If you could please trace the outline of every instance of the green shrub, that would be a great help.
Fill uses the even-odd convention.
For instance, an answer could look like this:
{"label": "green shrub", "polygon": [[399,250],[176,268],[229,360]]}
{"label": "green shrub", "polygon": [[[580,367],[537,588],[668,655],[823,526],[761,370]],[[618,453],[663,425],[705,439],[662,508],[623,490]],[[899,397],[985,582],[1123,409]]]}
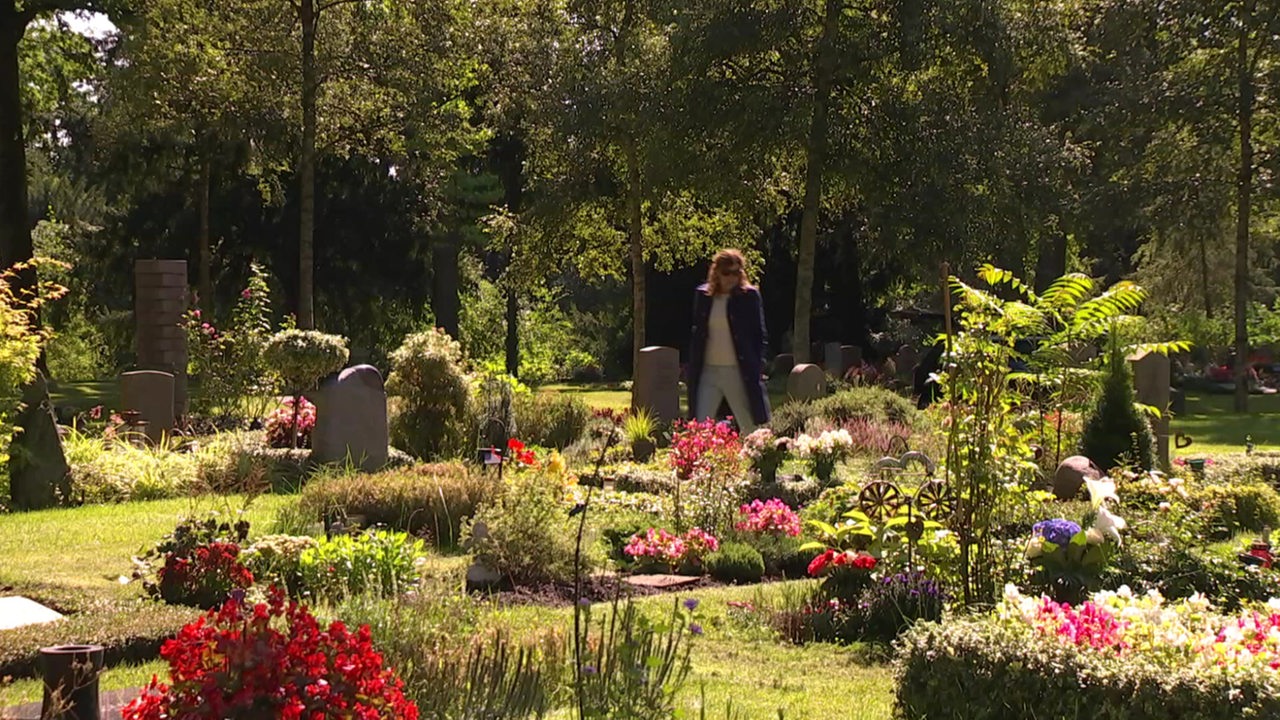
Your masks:
{"label": "green shrub", "polygon": [[87,605],[82,611],[57,621],[0,631],[0,677],[38,677],[40,664],[39,647],[68,644],[99,644],[105,647],[104,662],[106,666],[142,662],[155,659],[163,642],[198,616],[198,611],[188,607],[137,601],[123,602],[115,601]]}
{"label": "green shrub", "polygon": [[1100,395],[1085,423],[1081,443],[1081,454],[1091,459],[1105,472],[1118,465],[1124,464],[1146,470],[1155,469],[1155,439],[1149,423],[1136,409],[1132,374],[1118,341],[1112,340],[1106,373]]}
{"label": "green shrub", "polygon": [[298,559],[298,571],[304,588],[319,598],[332,599],[369,593],[385,596],[393,596],[416,588],[420,577],[418,560],[426,555],[423,543],[399,532],[371,531],[352,536],[340,535],[329,538],[303,550]]}
{"label": "green shrub", "polygon": [[729,541],[721,544],[719,550],[707,556],[704,562],[707,571],[714,579],[724,582],[737,584],[758,582],[764,576],[765,566],[764,559],[759,551],[750,545],[743,543]]}
{"label": "green shrub", "polygon": [[109,374],[108,351],[102,330],[88,318],[81,307],[72,310],[65,324],[49,340],[46,349],[50,377],[62,382],[92,381]]}
{"label": "green shrub", "polygon": [[642,533],[650,527],[661,524],[661,520],[657,515],[637,510],[603,510],[597,508],[595,501],[588,519],[604,543],[610,558],[617,562],[626,562],[631,559],[624,553],[624,549],[632,536]]}
{"label": "green shrub", "polygon": [[323,473],[308,483],[300,496],[299,511],[314,518],[362,518],[366,526],[378,525],[415,535],[425,535],[438,546],[450,546],[458,542],[463,519],[474,514],[479,504],[496,489],[496,477],[473,475],[465,465],[456,463],[422,464],[370,474]]}
{"label": "green shrub", "polygon": [[824,489],[814,501],[800,510],[804,521],[817,520],[831,524],[839,523],[844,519],[843,514],[855,508],[857,504],[857,498],[861,490],[860,484],[853,482],[847,482]]}
{"label": "green shrub", "polygon": [[[500,574],[515,586],[534,586],[546,583],[566,583],[572,580],[577,523],[569,517],[560,480],[535,472],[512,474],[501,492],[481,506],[464,530],[475,560]],[[600,562],[593,538],[583,542],[583,571],[588,572]],[[487,532],[480,536],[473,534],[476,527],[482,524]]]}
{"label": "green shrub", "polygon": [[514,400],[515,427],[520,438],[528,444],[564,449],[581,438],[591,417],[589,408],[582,399],[572,395],[547,392],[517,395]]}
{"label": "green shrub", "polygon": [[906,720],[1002,720],[1006,718],[1084,718],[1140,720],[1209,720],[1280,716],[1280,698],[1274,680],[1264,674],[1241,675],[1160,664],[1139,656],[1117,657],[1113,654],[1083,651],[1052,638],[982,620],[955,618],[943,623],[918,623],[900,638],[894,667],[898,710]]}
{"label": "green shrub", "polygon": [[1240,453],[1213,456],[1210,463],[1205,466],[1204,479],[1207,483],[1228,484],[1244,481],[1264,482],[1273,488],[1280,490],[1280,455],[1273,453],[1256,453],[1249,455]]}
{"label": "green shrub", "polygon": [[1168,600],[1187,598],[1196,593],[1201,593],[1217,607],[1234,612],[1246,601],[1264,602],[1276,594],[1273,572],[1256,566],[1242,564],[1234,552],[1161,541],[1134,540],[1126,542],[1112,559],[1103,576],[1104,587],[1117,587],[1128,584],[1138,594],[1157,589]]}
{"label": "green shrub", "polygon": [[263,586],[275,585],[288,590],[291,594],[300,592],[303,587],[303,579],[301,571],[301,560],[304,552],[318,545],[313,537],[276,534],[261,537],[241,553],[240,560],[252,573],[256,584]]}
{"label": "green shrub", "polygon": [[390,424],[391,442],[395,445],[420,458],[428,459],[465,456],[474,450],[474,404],[470,387],[470,379],[463,370],[460,346],[441,329],[409,335],[391,357],[392,369],[387,382],[387,392],[397,400]]}
{"label": "green shrub", "polygon": [[787,401],[773,411],[770,426],[776,435],[793,437],[803,432],[809,420],[817,415],[814,402],[809,401]]}
{"label": "green shrub", "polygon": [[1275,529],[1280,521],[1280,495],[1270,486],[1257,482],[1240,482],[1227,485],[1204,485],[1196,489],[1192,500],[1200,505],[1200,520],[1212,538],[1224,539],[1242,531],[1260,532],[1265,528]]}
{"label": "green shrub", "polygon": [[69,454],[72,494],[75,502],[98,503],[162,499],[196,494],[203,489],[200,477],[200,464],[197,454],[176,452],[163,447],[138,447],[122,440],[104,441],[98,438],[81,437],[69,442],[74,447]]}
{"label": "green shrub", "polygon": [[343,368],[349,356],[346,338],[311,330],[290,329],[277,333],[270,338],[263,351],[263,356],[267,364],[278,372],[287,389],[296,392],[311,389],[320,379]]}
{"label": "green shrub", "polygon": [[814,402],[814,410],[817,415],[838,424],[854,420],[865,420],[877,423],[893,423],[909,427],[915,423],[918,412],[914,404],[907,399],[890,390],[875,386],[863,386],[843,390]]}

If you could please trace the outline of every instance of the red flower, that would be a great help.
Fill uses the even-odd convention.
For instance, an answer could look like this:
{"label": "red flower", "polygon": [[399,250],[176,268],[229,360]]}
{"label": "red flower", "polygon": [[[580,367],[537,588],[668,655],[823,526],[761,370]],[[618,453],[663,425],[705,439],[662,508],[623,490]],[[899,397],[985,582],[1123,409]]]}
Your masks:
{"label": "red flower", "polygon": [[808,573],[812,576],[816,576],[820,574],[835,557],[835,551],[828,548],[828,550],[816,557],[808,566]]}
{"label": "red flower", "polygon": [[509,438],[507,445],[508,449],[518,453],[525,450],[525,444],[516,438]]}

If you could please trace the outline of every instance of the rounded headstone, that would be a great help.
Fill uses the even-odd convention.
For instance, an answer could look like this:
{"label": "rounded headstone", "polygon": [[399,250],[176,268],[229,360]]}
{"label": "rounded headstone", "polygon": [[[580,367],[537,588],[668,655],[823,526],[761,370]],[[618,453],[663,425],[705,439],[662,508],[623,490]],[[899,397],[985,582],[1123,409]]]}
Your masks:
{"label": "rounded headstone", "polygon": [[1101,478],[1102,474],[1100,470],[1089,458],[1082,456],[1071,456],[1061,462],[1055,472],[1053,484],[1054,495],[1061,500],[1069,500],[1075,497],[1088,479],[1096,480]]}
{"label": "rounded headstone", "polygon": [[826,393],[826,377],[823,369],[814,364],[802,363],[794,367],[789,374],[787,384],[787,393],[791,399],[799,401],[811,400],[823,397]]}

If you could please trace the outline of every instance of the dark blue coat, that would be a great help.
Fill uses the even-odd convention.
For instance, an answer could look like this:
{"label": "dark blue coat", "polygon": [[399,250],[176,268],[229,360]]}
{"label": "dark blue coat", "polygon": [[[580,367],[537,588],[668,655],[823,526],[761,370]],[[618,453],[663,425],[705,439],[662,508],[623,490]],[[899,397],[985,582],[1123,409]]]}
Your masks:
{"label": "dark blue coat", "polygon": [[[767,336],[761,295],[755,287],[739,287],[730,294],[727,303],[727,316],[739,369],[750,404],[755,424],[765,424],[771,419],[763,376]],[[687,379],[689,410],[691,417],[696,410],[697,389],[703,368],[708,334],[708,326],[713,298],[706,293],[708,285],[702,284],[696,290],[693,311],[693,320]]]}

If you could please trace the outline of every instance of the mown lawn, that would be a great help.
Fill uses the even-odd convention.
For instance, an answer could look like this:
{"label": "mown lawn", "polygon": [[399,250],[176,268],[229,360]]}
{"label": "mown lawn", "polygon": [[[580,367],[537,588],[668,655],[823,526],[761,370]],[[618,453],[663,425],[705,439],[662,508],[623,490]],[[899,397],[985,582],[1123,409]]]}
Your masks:
{"label": "mown lawn", "polygon": [[[713,588],[640,600],[648,613],[664,613],[677,598],[699,598],[698,618],[706,633],[694,639],[691,675],[678,701],[689,717],[698,718],[704,696],[709,719],[734,718],[778,718],[780,710],[786,718],[838,717],[871,720],[887,720],[892,717],[892,679],[887,665],[865,661],[861,649],[818,644],[798,647],[778,641],[764,624],[729,620],[729,600],[755,601],[787,592],[792,583],[762,586]],[[52,584],[105,595],[138,593],[137,584],[121,585],[117,578],[130,572],[130,557],[171,530],[179,515],[212,509],[234,511],[242,506],[243,498],[151,501],[0,516],[0,584]],[[560,624],[567,630],[572,620],[571,609],[532,605],[493,606],[488,614],[495,621],[515,628]],[[168,669],[162,662],[112,668],[101,678],[101,690],[139,687],[155,673],[164,678]],[[466,557],[454,554],[431,557],[427,570],[439,587],[459,587]],[[258,535],[269,531],[275,511],[291,500],[290,496],[262,496],[249,505],[248,517]],[[0,685],[0,707],[39,700],[41,688],[38,680],[24,679]]]}
{"label": "mown lawn", "polygon": [[1240,414],[1233,412],[1231,395],[1188,395],[1186,414],[1172,419],[1172,430],[1192,437],[1193,444],[1187,448],[1173,451],[1176,456],[1200,457],[1218,454],[1243,452],[1247,437],[1251,436],[1258,450],[1280,451],[1280,395],[1251,395],[1249,399],[1250,413]]}

